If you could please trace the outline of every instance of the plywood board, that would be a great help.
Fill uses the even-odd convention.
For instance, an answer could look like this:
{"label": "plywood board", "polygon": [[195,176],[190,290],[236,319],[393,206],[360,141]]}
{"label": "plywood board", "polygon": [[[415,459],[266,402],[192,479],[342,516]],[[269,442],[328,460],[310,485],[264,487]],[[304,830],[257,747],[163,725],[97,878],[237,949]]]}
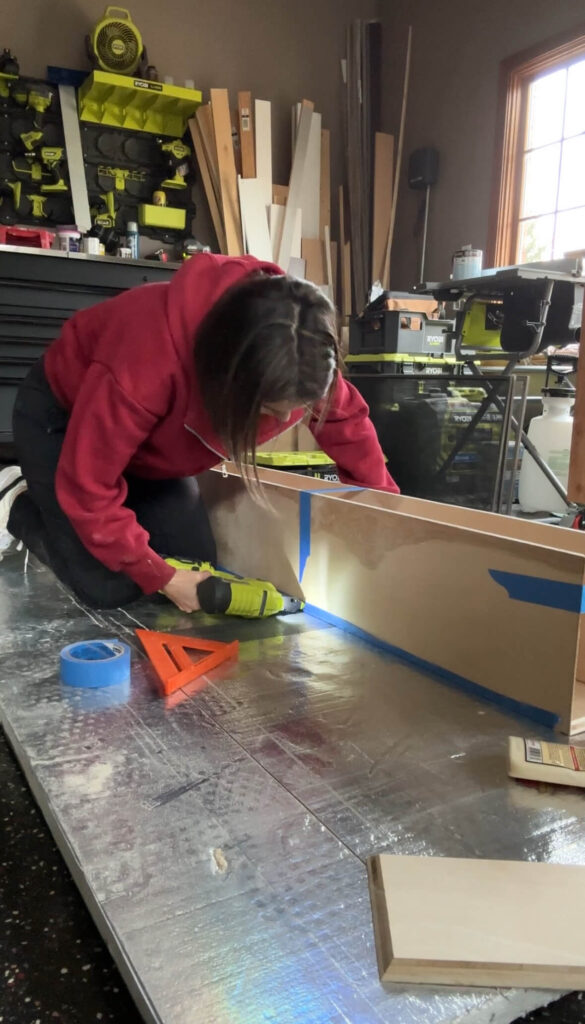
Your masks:
{"label": "plywood board", "polygon": [[318,285],[326,284],[326,274],[323,244],[320,239],[302,239],[301,252],[302,257],[306,262],[306,279]]}
{"label": "plywood board", "polygon": [[505,987],[513,986],[566,989],[582,989],[585,983],[585,866],[528,862],[383,855],[369,859],[368,866],[379,970],[382,981],[435,984]]}
{"label": "plywood board", "polygon": [[227,254],[227,248],[223,224],[217,200],[205,154],[200,128],[196,119],[192,117],[189,121],[189,127],[205,193],[218,243],[219,250],[223,254]]}
{"label": "plywood board", "polygon": [[271,102],[257,99],[255,103],[256,164],[256,177],[261,181],[264,201],[267,208],[272,203],[272,147],[271,124]]}
{"label": "plywood board", "polygon": [[267,210],[265,205],[262,184],[255,178],[244,178],[240,176],[238,182],[242,222],[247,252],[259,259],[270,262],[272,258],[272,247],[268,223]]}
{"label": "plywood board", "polygon": [[313,108],[312,102],[303,100],[292,165],[289,189],[278,261],[280,266],[287,267],[291,255],[293,255],[292,248],[296,226],[297,212],[301,206],[304,176],[312,122]]}
{"label": "plywood board", "polygon": [[319,236],[324,239],[324,232],[325,226],[331,226],[331,178],[330,155],[330,131],[327,129],[322,129],[321,134],[321,155],[320,178],[320,225]]}
{"label": "plywood board", "polygon": [[313,112],[312,117],[303,175],[300,205],[302,212],[302,236],[308,238],[319,237],[320,231],[321,154],[321,131],[322,117],[320,113]]}
{"label": "plywood board", "polygon": [[286,206],[287,198],[288,200],[289,187],[284,185],[273,184],[272,189],[272,202],[277,205]]}
{"label": "plywood board", "polygon": [[384,269],[389,237],[393,190],[393,174],[394,140],[393,135],[377,132],[375,136],[374,165],[373,209],[372,268],[372,284],[384,281]]}
{"label": "plywood board", "polygon": [[242,177],[247,178],[256,178],[254,121],[251,92],[241,91],[238,94],[238,111],[239,129],[242,164]]}
{"label": "plywood board", "polygon": [[242,255],[243,245],[239,206],[237,181],[232,138],[232,131],[227,89],[211,89],[210,93],[217,152],[222,213],[225,230],[228,255]]}

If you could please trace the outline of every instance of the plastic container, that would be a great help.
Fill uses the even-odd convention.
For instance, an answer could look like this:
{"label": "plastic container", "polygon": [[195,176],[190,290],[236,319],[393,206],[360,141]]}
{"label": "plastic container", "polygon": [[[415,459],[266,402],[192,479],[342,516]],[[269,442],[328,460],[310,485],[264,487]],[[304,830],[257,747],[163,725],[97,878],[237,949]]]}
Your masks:
{"label": "plastic container", "polygon": [[[571,411],[574,400],[574,393],[560,388],[547,388],[542,391],[544,411],[542,415],[531,420],[528,430],[528,438],[535,446],[540,456],[553,472],[563,487],[567,487],[573,422]],[[545,476],[528,451],[524,451],[519,479],[518,498],[521,509],[525,512],[538,512],[561,513],[566,512],[566,504]]]}
{"label": "plastic container", "polygon": [[81,245],[81,234],[76,228],[59,228],[57,234],[57,241],[58,247],[61,251],[70,252],[79,252]]}
{"label": "plastic container", "polygon": [[133,221],[128,221],[126,228],[126,240],[127,248],[131,250],[132,259],[139,259],[139,235],[138,224]]}
{"label": "plastic container", "polygon": [[475,249],[470,245],[466,245],[454,253],[452,259],[452,272],[451,276],[452,280],[460,280],[475,277],[482,273],[483,259],[483,250]]}

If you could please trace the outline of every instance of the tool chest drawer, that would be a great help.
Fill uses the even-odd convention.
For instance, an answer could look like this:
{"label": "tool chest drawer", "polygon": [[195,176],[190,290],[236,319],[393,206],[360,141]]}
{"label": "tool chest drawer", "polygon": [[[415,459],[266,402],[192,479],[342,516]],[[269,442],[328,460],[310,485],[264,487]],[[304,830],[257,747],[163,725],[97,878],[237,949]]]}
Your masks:
{"label": "tool chest drawer", "polygon": [[18,387],[30,368],[59,333],[63,323],[77,311],[106,300],[125,290],[142,284],[168,281],[177,268],[178,264],[171,264],[92,257],[85,255],[0,246],[0,461],[13,456],[11,423],[13,406]]}

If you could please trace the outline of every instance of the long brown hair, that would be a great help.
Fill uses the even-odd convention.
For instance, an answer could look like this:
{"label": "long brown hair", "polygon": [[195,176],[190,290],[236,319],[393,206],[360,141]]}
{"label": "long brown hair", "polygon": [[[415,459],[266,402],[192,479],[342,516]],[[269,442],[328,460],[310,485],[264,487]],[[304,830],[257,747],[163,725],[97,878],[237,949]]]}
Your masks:
{"label": "long brown hair", "polygon": [[335,388],[340,359],[334,306],[315,285],[287,276],[253,274],[226,291],[202,321],[195,338],[194,358],[202,397],[213,428],[224,444],[248,484],[258,480],[256,465],[257,436],[262,406],[282,402],[292,403],[323,419]]}

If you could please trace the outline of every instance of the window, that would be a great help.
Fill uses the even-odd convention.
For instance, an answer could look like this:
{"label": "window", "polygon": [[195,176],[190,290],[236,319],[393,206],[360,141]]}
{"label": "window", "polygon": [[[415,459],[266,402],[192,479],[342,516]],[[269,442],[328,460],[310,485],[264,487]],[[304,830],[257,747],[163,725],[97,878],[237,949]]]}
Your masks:
{"label": "window", "polygon": [[489,254],[491,264],[497,266],[561,257],[567,252],[585,248],[585,31],[569,39],[557,40],[504,61],[501,71],[499,113],[500,132],[496,154]]}

